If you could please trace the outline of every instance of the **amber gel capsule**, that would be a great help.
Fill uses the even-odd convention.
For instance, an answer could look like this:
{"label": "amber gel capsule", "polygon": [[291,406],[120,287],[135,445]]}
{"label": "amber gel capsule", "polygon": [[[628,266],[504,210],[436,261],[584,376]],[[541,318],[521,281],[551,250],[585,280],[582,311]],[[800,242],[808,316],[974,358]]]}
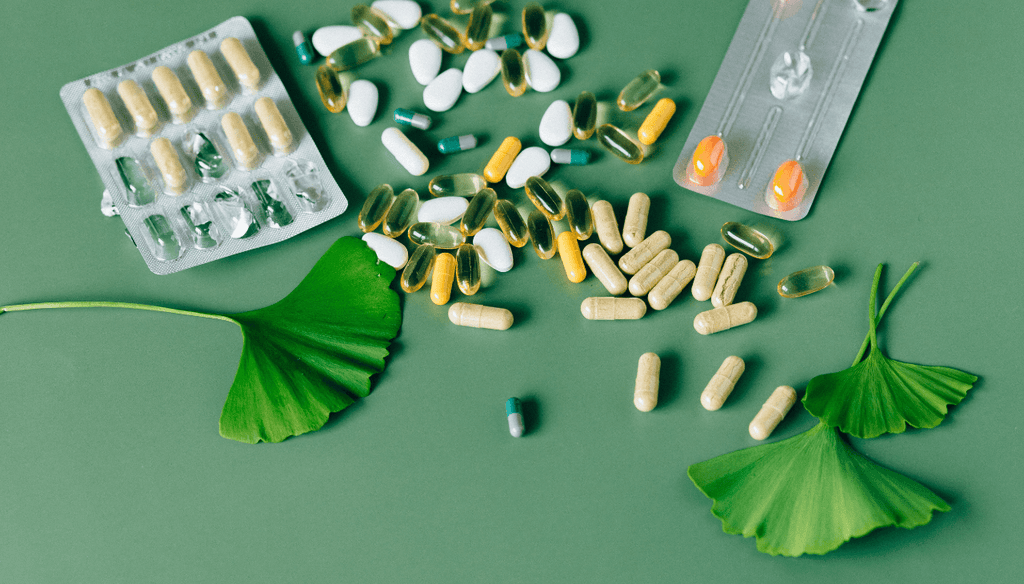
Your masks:
{"label": "amber gel capsule", "polygon": [[527,219],[527,224],[529,236],[533,246],[537,254],[540,258],[545,260],[553,257],[557,251],[557,244],[552,226],[547,216],[539,210],[533,210],[529,215]]}
{"label": "amber gel capsule", "polygon": [[514,97],[520,96],[525,92],[528,85],[525,74],[525,70],[523,60],[521,54],[515,49],[507,49],[502,53],[500,62],[501,68],[502,81],[505,88],[510,95]]}
{"label": "amber gel capsule", "polygon": [[456,261],[456,278],[460,291],[466,295],[473,295],[478,291],[481,283],[481,274],[479,253],[474,245],[469,243],[463,243],[457,249],[455,257]]}
{"label": "amber gel capsule", "polygon": [[337,113],[342,112],[347,102],[347,94],[337,72],[326,65],[320,65],[317,70],[315,78],[315,82],[321,99],[323,104],[328,111],[332,113]]}
{"label": "amber gel capsule", "polygon": [[611,124],[603,124],[597,130],[597,140],[605,149],[629,164],[638,164],[643,161],[644,155],[641,149],[625,132]]}
{"label": "amber gel capsule", "polygon": [[377,10],[363,4],[359,4],[352,8],[351,13],[351,20],[363,32],[366,37],[374,38],[381,45],[389,44],[393,41],[394,33],[387,21],[385,16]]}
{"label": "amber gel capsule", "polygon": [[465,236],[455,227],[439,223],[420,222],[410,226],[408,230],[408,236],[411,242],[419,245],[428,244],[441,249],[456,249],[465,242]]}
{"label": "amber gel capsule", "polygon": [[522,13],[522,20],[523,34],[529,47],[536,50],[540,51],[545,48],[548,38],[549,31],[547,26],[546,17],[543,9],[539,4],[532,2],[527,4]]}
{"label": "amber gel capsule", "polygon": [[449,302],[455,275],[456,260],[450,253],[442,253],[437,255],[434,266],[431,287],[431,299],[433,303],[440,306]]}
{"label": "amber gel capsule", "polygon": [[363,37],[340,47],[333,52],[328,56],[326,64],[336,71],[345,71],[358,66],[372,59],[380,54],[380,47],[377,40],[369,37]]}
{"label": "amber gel capsule", "polygon": [[372,232],[380,225],[392,204],[395,199],[393,189],[389,184],[382,184],[373,189],[366,198],[357,218],[359,228],[365,233]]}
{"label": "amber gel capsule", "polygon": [[461,219],[459,228],[462,233],[467,236],[473,236],[482,229],[490,215],[497,197],[495,191],[490,188],[485,188],[478,193],[471,199],[467,208]]}
{"label": "amber gel capsule", "polygon": [[616,102],[620,110],[628,112],[634,110],[647,101],[659,87],[661,81],[659,72],[655,70],[649,70],[642,73],[627,84],[620,93]]}
{"label": "amber gel capsule", "polygon": [[752,257],[759,259],[767,259],[774,253],[774,245],[766,235],[751,227],[736,222],[726,222],[721,229],[721,235],[728,244],[740,251]]}
{"label": "amber gel capsule", "polygon": [[724,361],[716,373],[708,383],[701,396],[701,405],[709,411],[715,411],[721,408],[726,400],[733,390],[737,381],[744,371],[745,367],[744,361],[736,356],[729,356]]}
{"label": "amber gel capsule", "polygon": [[575,102],[572,113],[572,127],[574,136],[578,139],[583,140],[587,140],[594,134],[596,126],[597,104],[595,96],[589,92],[585,91],[580,93]]}
{"label": "amber gel capsule", "polygon": [[579,283],[585,280],[587,272],[581,253],[579,246],[579,241],[572,232],[568,231],[559,234],[557,240],[558,252],[562,260],[564,269],[569,280],[574,283]]}
{"label": "amber gel capsule", "polygon": [[661,361],[657,354],[649,352],[642,355],[639,360],[634,392],[634,405],[639,411],[646,412],[652,411],[657,404],[658,398],[660,369]]}
{"label": "amber gel capsule", "polygon": [[518,248],[525,246],[529,239],[529,232],[521,214],[512,202],[504,199],[500,199],[495,202],[493,212],[496,220],[506,240],[512,245]]}
{"label": "amber gel capsule", "polygon": [[466,44],[469,49],[475,51],[484,48],[485,44],[489,37],[489,32],[493,16],[493,11],[489,4],[481,4],[472,9],[466,32]]}
{"label": "amber gel capsule", "polygon": [[433,178],[428,185],[428,192],[435,197],[456,196],[472,196],[487,187],[487,181],[480,175],[473,173],[462,173],[451,175],[440,175]]}
{"label": "amber gel capsule", "polygon": [[422,17],[420,21],[420,27],[424,34],[444,51],[453,54],[458,54],[464,51],[465,47],[465,39],[462,33],[448,21],[435,14],[427,14]]}
{"label": "amber gel capsule", "polygon": [[777,388],[764,404],[759,412],[751,422],[748,428],[751,437],[757,440],[764,440],[768,438],[795,403],[797,397],[794,388],[784,385]]}
{"label": "amber gel capsule", "polygon": [[406,189],[397,196],[385,215],[382,225],[383,234],[389,237],[396,238],[406,231],[413,221],[415,211],[419,201],[418,193],[412,189]]}
{"label": "amber gel capsule", "polygon": [[454,304],[449,308],[448,315],[450,320],[454,325],[476,328],[484,328],[494,330],[506,330],[512,326],[514,320],[511,312],[506,309],[459,302]]}
{"label": "amber gel capsule", "polygon": [[562,200],[554,189],[549,183],[542,178],[537,176],[527,178],[525,186],[526,193],[530,201],[552,221],[556,221],[562,218],[564,214]]}
{"label": "amber gel capsule", "polygon": [[623,241],[619,231],[618,224],[612,205],[606,201],[602,200],[594,203],[592,207],[592,212],[597,233],[602,246],[610,253],[617,254],[623,250]]}
{"label": "amber gel capsule", "polygon": [[450,7],[453,13],[458,14],[469,14],[477,7],[491,4],[495,0],[450,0]]}
{"label": "amber gel capsule", "polygon": [[579,240],[586,240],[592,235],[594,228],[593,216],[590,205],[583,193],[576,189],[572,189],[566,193],[564,205],[567,219],[570,229]]}
{"label": "amber gel capsule", "polygon": [[832,283],[835,277],[834,271],[829,266],[816,266],[792,273],[781,280],[778,285],[778,293],[782,296],[788,298],[796,298],[822,290]]}
{"label": "amber gel capsule", "polygon": [[401,274],[400,285],[403,290],[408,293],[413,293],[419,290],[423,286],[431,272],[436,256],[436,249],[431,245],[420,245],[413,253]]}

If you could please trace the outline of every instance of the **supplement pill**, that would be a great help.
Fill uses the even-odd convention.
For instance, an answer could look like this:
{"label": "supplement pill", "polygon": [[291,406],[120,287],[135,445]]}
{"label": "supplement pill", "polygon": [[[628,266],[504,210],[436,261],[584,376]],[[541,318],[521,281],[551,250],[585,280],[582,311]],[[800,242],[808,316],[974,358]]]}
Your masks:
{"label": "supplement pill", "polygon": [[389,237],[376,233],[366,233],[362,236],[362,240],[376,253],[378,260],[386,263],[397,270],[402,269],[406,264],[409,258],[408,250],[403,244]]}
{"label": "supplement pill", "polygon": [[538,176],[531,176],[526,180],[525,187],[527,196],[537,209],[543,212],[550,220],[555,221],[560,219],[564,216],[563,202],[552,186],[546,181]]}
{"label": "supplement pill", "polygon": [[513,97],[521,96],[525,91],[528,86],[523,59],[521,54],[515,49],[507,49],[500,56],[502,82],[507,92]]}
{"label": "supplement pill", "polygon": [[377,40],[380,45],[390,44],[394,38],[394,32],[389,25],[386,15],[375,9],[363,4],[359,4],[352,8],[350,14],[352,22],[362,31],[365,36]]}
{"label": "supplement pill", "polygon": [[720,409],[733,390],[736,383],[744,371],[745,367],[744,361],[736,356],[729,356],[724,361],[701,394],[701,404],[707,411],[715,411]]}
{"label": "supplement pill", "polygon": [[512,397],[507,400],[505,408],[509,427],[509,431],[512,437],[522,437],[525,429],[521,403],[518,398]]}
{"label": "supplement pill", "polygon": [[724,249],[719,244],[709,244],[704,249],[697,266],[697,272],[694,278],[691,292],[694,298],[699,301],[705,301],[711,298],[725,257]]}
{"label": "supplement pill", "polygon": [[745,255],[739,253],[729,254],[726,259],[720,273],[711,298],[712,304],[716,307],[723,307],[732,303],[747,268],[747,260]]}
{"label": "supplement pill", "polygon": [[375,38],[363,37],[342,45],[329,54],[326,61],[326,65],[338,72],[352,69],[367,62],[380,54],[380,46]]}
{"label": "supplement pill", "polygon": [[566,143],[573,136],[572,115],[572,109],[565,100],[555,100],[548,107],[542,117],[538,131],[541,141],[550,146],[560,146]]}
{"label": "supplement pill", "polygon": [[641,318],[646,312],[646,304],[642,299],[636,298],[602,297],[591,297],[584,300],[581,305],[581,311],[584,317],[589,320],[635,320]]}
{"label": "supplement pill", "polygon": [[525,76],[528,85],[536,91],[542,93],[550,92],[557,88],[561,80],[560,70],[553,60],[541,51],[530,49],[523,53],[522,57]]}
{"label": "supplement pill", "polygon": [[584,165],[589,164],[591,157],[591,152],[587,150],[558,148],[554,148],[551,152],[550,156],[553,163],[572,165]]}
{"label": "supplement pill", "polygon": [[509,136],[504,139],[487,164],[483,172],[483,176],[488,182],[495,183],[499,182],[503,179],[521,150],[521,141],[517,138],[513,136]]}
{"label": "supplement pill", "polygon": [[611,124],[604,124],[597,129],[597,140],[605,149],[624,161],[630,164],[638,164],[643,161],[644,155],[642,149],[622,130]]}
{"label": "supplement pill", "polygon": [[485,188],[475,195],[469,202],[461,219],[459,228],[464,235],[469,236],[474,235],[481,230],[492,212],[495,202],[497,198],[494,190],[490,188]]}
{"label": "supplement pill", "polygon": [[448,315],[451,322],[455,325],[476,328],[484,328],[494,330],[506,330],[512,326],[514,320],[511,312],[506,309],[475,304],[456,302],[449,308]]}
{"label": "supplement pill", "polygon": [[434,266],[431,287],[431,299],[433,303],[440,306],[445,304],[449,301],[454,281],[456,262],[454,256],[448,253],[442,253],[437,255]]}
{"label": "supplement pill", "polygon": [[564,204],[565,213],[571,232],[580,240],[586,240],[593,234],[593,216],[590,205],[583,193],[576,189],[572,189],[566,193]]}
{"label": "supplement pill", "polygon": [[601,244],[609,253],[616,254],[620,253],[623,249],[623,241],[619,231],[617,220],[612,205],[606,201],[602,200],[594,203],[592,207],[592,211],[596,230]]}
{"label": "supplement pill", "polygon": [[186,190],[188,176],[173,145],[166,137],[159,137],[150,144],[150,152],[159,170],[167,192],[174,195],[180,195]]}
{"label": "supplement pill", "polygon": [[641,143],[648,146],[654,144],[662,134],[671,118],[677,109],[674,101],[668,98],[662,98],[657,102],[655,106],[645,119],[638,131],[638,138]]}
{"label": "supplement pill", "polygon": [[406,30],[414,28],[418,25],[422,14],[422,10],[419,4],[413,0],[376,0],[370,6],[380,12],[380,14],[386,18],[390,26],[394,29]]}
{"label": "supplement pill", "polygon": [[432,111],[439,112],[445,112],[452,108],[462,93],[463,85],[462,70],[451,68],[440,74],[425,87],[423,93],[423,101],[425,106]]}
{"label": "supplement pill", "polygon": [[616,296],[623,294],[627,289],[627,280],[601,245],[596,243],[590,243],[583,250],[582,255],[590,269],[601,283],[611,295]]}
{"label": "supplement pill", "polygon": [[511,248],[501,231],[493,228],[485,228],[475,235],[472,242],[476,247],[482,261],[497,271],[502,273],[507,272],[513,267],[514,262]]}
{"label": "supplement pill", "polygon": [[645,295],[672,270],[679,261],[678,254],[669,248],[661,251],[658,255],[639,270],[629,281],[629,292],[635,296],[640,297]]}
{"label": "supplement pill", "polygon": [[541,147],[529,147],[520,152],[506,174],[505,181],[509,188],[516,189],[524,187],[529,177],[542,177],[550,168],[551,163],[549,153]]}
{"label": "supplement pill", "polygon": [[483,49],[473,52],[467,60],[463,70],[463,89],[468,93],[476,93],[482,90],[496,78],[501,70],[501,59],[495,51],[488,49]]}
{"label": "supplement pill", "polygon": [[639,360],[633,400],[634,405],[640,412],[649,412],[657,405],[659,388],[659,381],[661,361],[655,353],[649,352],[642,355]]}
{"label": "supplement pill", "polygon": [[410,67],[414,77],[419,84],[426,86],[439,74],[442,63],[442,50],[429,39],[420,39],[410,44],[409,55]]}
{"label": "supplement pill", "polygon": [[661,80],[659,72],[655,70],[649,70],[642,73],[628,83],[621,91],[616,102],[620,110],[628,112],[636,109],[650,98],[658,88]]}
{"label": "supplement pill", "polygon": [[553,18],[546,47],[547,51],[554,57],[561,59],[567,59],[575,55],[579,48],[580,44],[580,39],[578,30],[572,18],[567,13],[556,13]]}
{"label": "supplement pill", "polygon": [[284,119],[273,100],[269,97],[261,97],[255,101],[254,108],[260,122],[276,154],[283,155],[291,152],[294,148],[293,136]]}
{"label": "supplement pill", "polygon": [[414,176],[421,176],[429,169],[429,161],[419,148],[414,145],[398,128],[387,128],[382,133],[381,140],[385,147],[408,172]]}
{"label": "supplement pill", "polygon": [[428,192],[435,197],[457,196],[466,197],[472,196],[487,187],[487,183],[482,176],[474,173],[460,173],[452,175],[438,175],[431,180],[428,185]]}
{"label": "supplement pill", "polygon": [[529,233],[526,224],[518,210],[512,202],[503,198],[495,202],[493,212],[496,220],[506,240],[513,246],[520,248],[526,245],[529,239]]}
{"label": "supplement pill", "polygon": [[465,242],[465,236],[455,227],[438,223],[421,223],[412,224],[408,230],[408,236],[411,242],[415,244],[428,244],[441,249],[456,249]]}
{"label": "supplement pill", "polygon": [[529,237],[536,252],[539,257],[544,260],[552,258],[557,251],[557,244],[553,228],[547,216],[542,212],[538,210],[533,210],[529,215],[527,219],[527,225]]}
{"label": "supplement pill", "polygon": [[721,229],[721,235],[726,242],[738,250],[752,257],[759,259],[767,259],[774,253],[774,246],[772,242],[766,235],[755,229],[739,223],[726,222]]}
{"label": "supplement pill", "polygon": [[412,189],[406,189],[397,196],[385,215],[382,225],[383,234],[389,237],[396,238],[406,231],[414,219],[416,208],[419,202],[418,192]]}
{"label": "supplement pill", "polygon": [[473,135],[462,135],[445,138],[439,141],[437,145],[438,151],[443,154],[451,154],[470,150],[476,148],[478,144],[477,138]]}
{"label": "supplement pill", "polygon": [[694,327],[697,332],[703,335],[707,335],[722,331],[751,322],[757,317],[757,308],[750,302],[742,302],[699,313],[694,320]]}
{"label": "supplement pill", "polygon": [[667,232],[659,230],[655,232],[627,253],[620,257],[618,265],[623,272],[631,275],[635,274],[648,263],[652,260],[662,251],[668,248],[671,244],[671,237]]}
{"label": "supplement pill", "polygon": [[650,207],[650,199],[645,193],[637,192],[632,195],[629,201],[622,234],[622,239],[626,245],[631,248],[636,246],[645,239]]}
{"label": "supplement pill", "polygon": [[248,53],[239,39],[232,37],[227,37],[220,43],[220,50],[239,83],[249,92],[254,92],[258,89],[261,77],[260,72],[251,59]]}
{"label": "supplement pill", "polygon": [[544,10],[538,3],[531,2],[523,9],[522,16],[522,21],[523,35],[528,46],[532,49],[539,51],[543,50],[546,45],[548,37],[548,32],[546,17]]}
{"label": "supplement pill", "polygon": [[128,110],[135,124],[137,134],[142,137],[148,137],[155,133],[159,123],[158,115],[145,93],[135,81],[129,79],[120,82],[117,86],[117,91]]}
{"label": "supplement pill", "polygon": [[835,277],[834,271],[829,266],[814,266],[788,275],[780,281],[777,288],[780,295],[787,298],[796,298],[822,290],[833,282]]}
{"label": "supplement pill", "polygon": [[750,436],[756,440],[764,440],[768,438],[795,403],[797,396],[793,387],[782,385],[777,388],[763,405],[759,412],[751,422],[748,429]]}
{"label": "supplement pill", "polygon": [[400,285],[403,290],[408,293],[413,293],[419,290],[424,284],[430,274],[436,255],[436,251],[434,246],[428,244],[417,247],[409,259],[400,277]]}
{"label": "supplement pill", "polygon": [[100,146],[105,149],[112,149],[119,143],[123,136],[123,129],[114,114],[110,104],[102,92],[95,88],[89,88],[83,95],[83,102],[97,136]]}
{"label": "supplement pill", "polygon": [[717,183],[723,177],[727,170],[729,162],[728,149],[722,138],[716,135],[706,137],[699,142],[687,167],[687,179],[692,183],[699,186],[711,186]]}
{"label": "supplement pill", "polygon": [[516,48],[522,45],[526,41],[520,33],[512,33],[506,35],[490,38],[485,44],[485,48],[497,51],[503,51],[507,49]]}
{"label": "supplement pill", "polygon": [[352,81],[349,87],[347,108],[352,121],[356,126],[365,127],[371,123],[376,113],[379,101],[379,91],[374,83],[364,79]]}
{"label": "supplement pill", "polygon": [[429,129],[432,123],[432,119],[426,115],[417,113],[407,109],[399,108],[394,111],[394,121],[399,124],[410,126],[421,130],[425,130]]}
{"label": "supplement pill", "polygon": [[468,201],[462,197],[452,196],[454,197],[442,197],[428,200],[422,203],[418,211],[417,218],[418,222],[437,223],[449,225],[463,217],[468,207]]}
{"label": "supplement pill", "polygon": [[794,160],[788,160],[779,166],[765,194],[767,204],[775,211],[784,212],[794,209],[801,203],[808,186],[808,180],[800,163]]}
{"label": "supplement pill", "polygon": [[654,310],[663,310],[668,307],[681,292],[686,285],[692,280],[696,272],[696,268],[691,260],[682,260],[651,290],[648,296],[648,302]]}
{"label": "supplement pill", "polygon": [[466,30],[466,45],[470,50],[475,51],[483,49],[488,38],[493,16],[493,11],[489,4],[482,4],[477,6],[472,10]]}
{"label": "supplement pill", "polygon": [[456,278],[460,291],[465,295],[474,295],[479,289],[481,282],[481,275],[479,253],[474,245],[467,243],[463,243],[457,248],[455,256],[456,260]]}
{"label": "supplement pill", "polygon": [[231,151],[238,166],[245,170],[251,170],[259,166],[260,153],[243,120],[237,112],[230,112],[221,117],[221,126],[228,140]]}
{"label": "supplement pill", "polygon": [[581,253],[579,246],[579,241],[572,232],[566,231],[558,235],[557,240],[558,252],[562,260],[563,267],[569,280],[574,283],[579,283],[585,280],[587,272]]}
{"label": "supplement pill", "polygon": [[477,7],[489,5],[495,0],[450,0],[450,8],[454,14],[471,14]]}
{"label": "supplement pill", "polygon": [[313,48],[302,31],[297,30],[293,34],[293,43],[295,47],[297,56],[302,64],[310,64],[314,61],[315,57],[313,52]]}
{"label": "supplement pill", "polygon": [[365,233],[373,232],[381,223],[388,212],[394,200],[394,195],[393,188],[388,184],[381,184],[372,190],[368,195],[358,215],[357,220],[358,227]]}
{"label": "supplement pill", "polygon": [[354,26],[342,25],[333,25],[319,28],[313,33],[311,41],[313,46],[317,52],[325,57],[330,56],[334,51],[343,46],[363,38],[363,32],[358,28]]}
{"label": "supplement pill", "polygon": [[339,77],[337,72],[326,65],[320,65],[317,70],[315,81],[322,103],[329,112],[334,113],[340,113],[344,108],[347,102],[347,95],[346,90]]}
{"label": "supplement pill", "polygon": [[194,50],[187,56],[187,63],[204,97],[207,109],[220,109],[226,105],[229,100],[229,95],[225,84],[208,55],[200,50]]}
{"label": "supplement pill", "polygon": [[151,77],[159,93],[173,116],[175,123],[184,123],[190,119],[192,112],[192,102],[175,73],[165,66],[158,66],[153,70]]}
{"label": "supplement pill", "polygon": [[587,140],[594,134],[596,127],[597,105],[595,96],[589,92],[585,91],[580,93],[575,102],[572,113],[572,127],[573,135],[578,139],[583,140]]}
{"label": "supplement pill", "polygon": [[420,21],[420,27],[424,34],[440,48],[445,51],[452,54],[458,54],[463,52],[465,48],[465,39],[462,33],[453,25],[448,21],[441,17],[435,14],[427,14],[422,17]]}

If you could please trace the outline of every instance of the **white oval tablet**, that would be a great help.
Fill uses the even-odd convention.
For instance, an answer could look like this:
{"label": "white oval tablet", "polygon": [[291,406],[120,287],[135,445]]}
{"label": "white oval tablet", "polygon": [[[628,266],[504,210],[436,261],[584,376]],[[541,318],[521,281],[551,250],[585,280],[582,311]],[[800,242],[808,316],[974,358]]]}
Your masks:
{"label": "white oval tablet", "polygon": [[354,26],[342,25],[321,27],[314,32],[311,38],[311,42],[318,53],[325,57],[329,56],[332,52],[344,45],[359,39],[363,36],[362,31],[358,28]]}
{"label": "white oval tablet", "polygon": [[539,137],[546,144],[552,146],[559,146],[565,144],[572,136],[571,118],[572,114],[569,104],[563,100],[554,100],[542,116],[539,128]]}
{"label": "white oval tablet", "polygon": [[411,29],[418,26],[423,11],[417,2],[410,0],[377,0],[371,4],[371,7],[377,9],[385,15],[390,24],[396,25],[399,29]]}
{"label": "white oval tablet", "polygon": [[436,78],[441,68],[442,50],[432,41],[428,39],[421,39],[412,43],[409,49],[409,60],[411,69],[416,81],[422,85],[427,85]]}
{"label": "white oval tablet", "polygon": [[500,71],[500,58],[495,51],[488,49],[482,49],[473,52],[469,57],[464,67],[463,80],[463,87],[467,93],[476,93],[480,91],[496,78]]}
{"label": "white oval tablet", "polygon": [[513,266],[513,255],[510,245],[500,230],[493,228],[484,228],[474,236],[472,242],[477,248],[482,261],[499,272],[508,272]]}
{"label": "white oval tablet", "polygon": [[521,151],[513,162],[506,175],[506,182],[509,187],[515,189],[522,188],[529,177],[534,176],[541,176],[549,170],[551,163],[548,151],[540,147],[530,147]]}
{"label": "white oval tablet", "polygon": [[579,48],[580,42],[578,30],[572,18],[567,13],[557,13],[553,18],[546,47],[548,52],[554,57],[561,59],[566,59],[575,55]]}
{"label": "white oval tablet", "polygon": [[444,196],[439,198],[429,199],[421,204],[417,214],[417,222],[427,222],[440,223],[448,225],[460,219],[464,214],[468,206],[468,200],[460,196]]}
{"label": "white oval tablet", "polygon": [[363,235],[362,239],[376,254],[379,261],[383,261],[397,270],[403,268],[407,262],[409,256],[407,248],[403,244],[396,240],[378,233],[371,232]]}
{"label": "white oval tablet", "polygon": [[556,89],[561,80],[560,70],[555,62],[544,53],[530,48],[523,55],[524,70],[527,82],[535,91],[545,93]]}
{"label": "white oval tablet", "polygon": [[424,105],[429,109],[436,112],[443,112],[451,109],[458,99],[462,92],[463,74],[461,70],[453,68],[447,70],[439,75],[425,87],[423,94]]}
{"label": "white oval tablet", "polygon": [[352,82],[349,88],[349,97],[346,107],[352,120],[357,126],[364,127],[369,125],[372,121],[377,109],[379,97],[378,89],[372,82],[365,80],[357,80]]}
{"label": "white oval tablet", "polygon": [[429,168],[429,161],[420,149],[414,144],[397,128],[389,127],[382,132],[381,141],[387,149],[408,172],[414,176],[422,176]]}

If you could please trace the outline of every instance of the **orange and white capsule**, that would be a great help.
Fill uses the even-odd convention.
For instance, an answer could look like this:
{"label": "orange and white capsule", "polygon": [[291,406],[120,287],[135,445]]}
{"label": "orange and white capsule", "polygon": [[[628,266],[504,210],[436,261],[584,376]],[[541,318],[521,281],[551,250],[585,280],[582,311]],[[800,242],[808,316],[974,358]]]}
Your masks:
{"label": "orange and white capsule", "polygon": [[728,167],[729,159],[727,147],[723,139],[715,134],[704,138],[698,144],[690,161],[687,166],[687,179],[692,183],[699,186],[711,186],[719,182],[724,175]]}
{"label": "orange and white capsule", "polygon": [[774,210],[781,212],[789,211],[797,207],[802,201],[808,187],[808,180],[800,163],[794,160],[789,160],[782,163],[777,170],[766,192],[766,203]]}

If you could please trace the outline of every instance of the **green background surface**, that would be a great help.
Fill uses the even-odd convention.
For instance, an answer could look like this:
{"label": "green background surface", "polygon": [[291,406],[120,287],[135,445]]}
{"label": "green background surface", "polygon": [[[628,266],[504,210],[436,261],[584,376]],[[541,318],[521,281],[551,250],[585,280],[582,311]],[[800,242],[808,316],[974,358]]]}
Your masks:
{"label": "green background surface", "polygon": [[[4,16],[0,177],[0,304],[53,300],[121,300],[229,313],[257,308],[284,297],[337,237],[356,234],[355,215],[367,192],[381,182],[422,190],[433,174],[480,169],[505,134],[537,145],[537,123],[549,102],[590,90],[607,101],[641,69],[658,68],[681,109],[647,162],[632,167],[604,154],[590,167],[556,168],[550,177],[612,201],[621,222],[629,194],[645,190],[653,199],[650,229],[667,229],[680,256],[694,259],[727,220],[766,224],[785,234],[786,243],[772,259],[753,263],[738,295],[760,307],[755,324],[705,338],[692,329],[693,316],[707,307],[685,294],[668,309],[635,322],[597,323],[580,318],[580,301],[604,291],[592,276],[579,286],[568,283],[558,260],[543,262],[528,248],[516,251],[517,266],[473,299],[513,310],[517,324],[506,333],[455,328],[425,292],[403,297],[404,324],[371,396],[330,420],[322,430],[277,444],[245,445],[220,438],[216,425],[242,347],[238,328],[222,322],[135,311],[89,310],[4,314],[0,326],[0,582],[592,582],[897,580],[905,582],[1016,581],[1024,569],[1018,532],[1024,517],[1021,425],[1022,261],[1020,68],[1022,11],[1016,2],[900,2],[808,219],[796,223],[776,222],[686,191],[671,182],[671,171],[747,2],[558,2],[545,7],[569,10],[583,31],[583,47],[562,65],[563,83],[555,92],[511,99],[497,81],[436,118],[432,139],[469,132],[487,135],[482,148],[442,160],[434,154],[428,176],[411,178],[383,151],[379,138],[394,107],[422,108],[421,91],[408,70],[407,48],[422,33],[410,30],[358,74],[383,88],[379,114],[367,129],[323,110],[312,82],[314,69],[296,62],[291,31],[349,22],[347,2],[170,2],[9,3]],[[57,96],[62,84],[139,58],[238,14],[248,17],[351,204],[346,215],[284,243],[163,277],[151,275],[115,220],[98,213],[101,183]],[[687,465],[754,444],[745,427],[774,387],[784,383],[802,389],[811,376],[848,367],[866,331],[865,304],[874,266],[885,261],[887,287],[916,259],[924,266],[886,319],[881,338],[890,355],[909,362],[953,366],[981,376],[977,385],[939,428],[853,443],[871,459],[925,483],[953,506],[918,530],[882,529],[822,557],[774,558],[757,552],[753,540],[723,533],[707,499],[686,478]],[[724,409],[709,413],[699,406],[699,393],[726,355],[743,356],[748,369]],[[643,415],[631,405],[637,358],[648,350],[662,355],[661,398],[657,410]],[[837,269],[837,286],[800,300],[781,299],[776,282],[791,271],[824,263]],[[518,441],[508,436],[502,403],[513,394],[528,400],[528,435]],[[772,438],[789,437],[811,426],[814,419],[797,407]],[[635,129],[649,108],[620,119]],[[525,1],[497,4],[517,16]],[[446,66],[462,66],[464,55],[446,59]],[[447,15],[445,2],[425,5]]]}

